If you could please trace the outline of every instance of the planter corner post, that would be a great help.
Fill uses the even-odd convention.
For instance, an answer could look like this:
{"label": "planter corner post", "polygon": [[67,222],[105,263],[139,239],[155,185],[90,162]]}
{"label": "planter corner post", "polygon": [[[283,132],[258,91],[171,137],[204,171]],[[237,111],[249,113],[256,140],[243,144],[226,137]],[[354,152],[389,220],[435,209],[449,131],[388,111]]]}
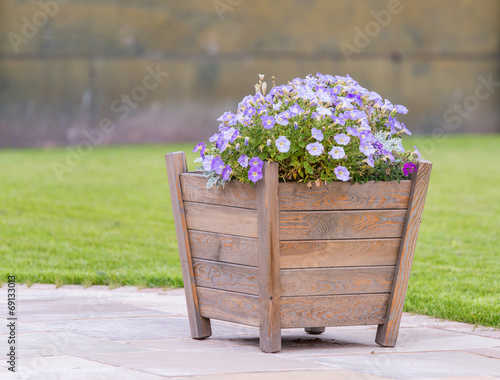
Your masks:
{"label": "planter corner post", "polygon": [[262,180],[257,183],[257,211],[258,233],[258,263],[259,285],[259,313],[260,349],[265,352],[278,352],[281,348],[281,315],[280,284],[280,266],[278,188],[278,166],[276,162],[264,163]]}
{"label": "planter corner post", "polygon": [[410,197],[410,201],[404,227],[392,290],[391,295],[389,299],[385,323],[378,326],[375,342],[383,347],[394,347],[397,340],[410,273],[419,230],[432,168],[432,163],[422,160],[419,163],[417,172],[413,174],[413,182]]}
{"label": "planter corner post", "polygon": [[203,339],[208,337],[212,334],[211,330],[210,319],[201,316],[200,312],[193,268],[187,228],[186,223],[186,218],[180,180],[180,174],[188,171],[186,159],[184,152],[173,152],[165,155],[169,187],[179,250],[179,254],[184,283],[185,292],[191,335],[193,339]]}

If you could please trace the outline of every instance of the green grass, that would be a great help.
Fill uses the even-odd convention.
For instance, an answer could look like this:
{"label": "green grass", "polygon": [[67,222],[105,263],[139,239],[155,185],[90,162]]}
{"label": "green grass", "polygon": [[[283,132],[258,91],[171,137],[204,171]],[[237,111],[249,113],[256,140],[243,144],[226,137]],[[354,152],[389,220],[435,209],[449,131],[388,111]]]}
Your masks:
{"label": "green grass", "polygon": [[[182,283],[163,156],[167,152],[181,150],[190,152],[193,144],[178,145],[103,147],[97,148],[59,182],[51,166],[54,161],[65,162],[67,151],[63,149],[2,150],[0,155],[0,281],[6,281],[7,274],[15,274],[18,282],[30,283],[135,285],[141,287],[180,287]],[[434,152],[426,156],[434,165],[405,307],[407,311],[500,328],[500,136],[455,136],[437,144]],[[408,145],[426,146],[430,138],[420,137],[409,141]],[[194,155],[189,153],[188,161],[192,170]]]}

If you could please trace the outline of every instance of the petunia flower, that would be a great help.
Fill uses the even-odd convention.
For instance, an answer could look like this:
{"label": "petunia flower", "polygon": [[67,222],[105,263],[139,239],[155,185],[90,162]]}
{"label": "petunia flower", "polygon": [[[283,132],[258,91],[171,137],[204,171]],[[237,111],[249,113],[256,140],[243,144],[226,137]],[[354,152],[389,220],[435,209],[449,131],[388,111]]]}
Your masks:
{"label": "petunia flower", "polygon": [[343,133],[339,134],[337,134],[334,138],[334,139],[338,144],[343,145],[347,145],[350,141],[350,137]]}
{"label": "petunia flower", "polygon": [[365,162],[371,167],[373,168],[374,166],[374,161],[373,156],[369,156],[364,160],[363,161]]}
{"label": "petunia flower", "polygon": [[288,118],[286,118],[286,116],[285,112],[283,112],[281,113],[276,115],[275,119],[278,124],[284,126],[288,125],[289,121],[288,122]]}
{"label": "petunia flower", "polygon": [[414,145],[415,152],[414,152],[417,156],[420,160],[421,158],[421,154],[417,147],[415,146]]}
{"label": "petunia flower", "polygon": [[339,165],[335,168],[334,172],[337,178],[338,179],[345,182],[349,180],[350,173],[349,172],[345,167]]}
{"label": "petunia flower", "polygon": [[204,169],[204,170],[209,171],[213,169],[211,169],[212,165],[212,162],[214,158],[214,156],[212,155],[207,155],[205,156],[204,156],[202,165]]}
{"label": "petunia flower", "polygon": [[222,172],[222,176],[224,181],[228,181],[231,173],[232,173],[232,169],[230,165],[228,163],[223,170]]}
{"label": "petunia flower", "polygon": [[257,166],[253,166],[255,167],[251,167],[248,173],[248,179],[253,182],[255,183],[263,177],[262,171],[261,167]]}
{"label": "petunia flower", "polygon": [[249,162],[250,167],[258,167],[262,168],[263,164],[263,161],[258,157],[253,157]]}
{"label": "petunia flower", "polygon": [[241,166],[245,168],[248,167],[249,157],[247,155],[243,155],[239,157],[238,162]]}
{"label": "petunia flower", "polygon": [[291,143],[290,142],[285,136],[281,136],[276,140],[275,144],[279,152],[284,153],[288,152],[290,148]]}
{"label": "petunia flower", "polygon": [[205,142],[201,142],[195,146],[193,150],[193,152],[197,152],[199,149],[200,153],[200,156],[203,157],[204,157],[204,153],[206,150],[206,146]]}
{"label": "petunia flower", "polygon": [[318,156],[322,154],[324,149],[323,145],[318,142],[314,143],[311,143],[306,146],[307,151],[312,155],[314,156]]}
{"label": "petunia flower", "polygon": [[340,159],[344,157],[345,155],[344,149],[341,147],[336,147],[334,146],[330,152],[328,154],[334,159]]}
{"label": "petunia flower", "polygon": [[312,135],[316,140],[321,141],[322,141],[324,136],[323,135],[322,131],[313,127],[311,130]]}
{"label": "petunia flower", "polygon": [[222,159],[219,157],[217,157],[212,160],[211,169],[212,170],[216,172],[217,174],[221,175],[224,167],[224,163]]}
{"label": "petunia flower", "polygon": [[272,116],[261,116],[262,124],[263,122],[263,127],[266,129],[272,129],[274,126],[276,122],[275,118]]}
{"label": "petunia flower", "polygon": [[367,156],[373,155],[375,152],[375,148],[369,143],[361,143],[359,149],[359,150]]}

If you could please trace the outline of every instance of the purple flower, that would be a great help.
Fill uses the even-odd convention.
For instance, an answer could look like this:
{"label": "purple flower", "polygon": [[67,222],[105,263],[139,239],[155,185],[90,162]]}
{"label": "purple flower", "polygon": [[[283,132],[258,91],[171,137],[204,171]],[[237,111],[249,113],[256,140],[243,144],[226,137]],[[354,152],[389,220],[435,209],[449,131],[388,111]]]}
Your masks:
{"label": "purple flower", "polygon": [[334,159],[340,159],[344,157],[345,155],[344,149],[341,147],[336,147],[334,146],[330,152],[328,154]]}
{"label": "purple flower", "polygon": [[375,152],[375,150],[373,146],[369,143],[361,143],[359,150],[367,156],[373,155]]}
{"label": "purple flower", "polygon": [[262,124],[263,122],[263,127],[266,129],[272,129],[274,126],[276,122],[275,118],[272,116],[261,116]]}
{"label": "purple flower", "polygon": [[319,115],[324,116],[332,116],[332,111],[330,109],[319,106],[316,109],[316,111]]}
{"label": "purple flower", "polygon": [[294,123],[294,129],[298,130],[297,129],[299,128],[298,123],[296,120]]}
{"label": "purple flower", "polygon": [[421,154],[417,147],[415,146],[414,145],[415,153],[419,159],[421,158]]}
{"label": "purple flower", "polygon": [[242,167],[246,168],[248,165],[248,163],[249,159],[247,155],[243,155],[239,157],[238,162]]}
{"label": "purple flower", "polygon": [[302,114],[304,112],[302,108],[297,104],[293,104],[289,109],[293,116],[296,116]]}
{"label": "purple flower", "polygon": [[230,141],[232,144],[237,137],[238,137],[239,131],[233,127],[230,128],[223,132],[224,140],[229,141]]}
{"label": "purple flower", "polygon": [[263,164],[263,162],[260,158],[256,157],[253,157],[249,162],[250,167],[257,167],[262,168]]}
{"label": "purple flower", "polygon": [[250,117],[254,116],[256,113],[256,109],[254,107],[250,107],[245,110],[244,115]]}
{"label": "purple flower", "polygon": [[290,142],[285,136],[280,136],[276,141],[275,143],[277,148],[279,152],[284,153],[288,152],[290,148],[291,143]]}
{"label": "purple flower", "polygon": [[228,163],[223,170],[222,172],[222,176],[224,181],[228,181],[231,173],[232,173],[232,169],[230,165]]}
{"label": "purple flower", "polygon": [[218,175],[222,174],[223,168],[224,168],[224,164],[223,160],[219,157],[217,157],[213,159],[211,165],[211,170],[215,171]]}
{"label": "purple flower", "polygon": [[344,167],[339,165],[335,168],[334,172],[337,178],[338,179],[342,181],[348,181],[349,179],[350,174],[348,170]]}
{"label": "purple flower", "polygon": [[407,114],[408,113],[408,109],[405,106],[401,105],[395,105],[395,107],[394,107],[397,113],[403,114]]}
{"label": "purple flower", "polygon": [[356,129],[352,127],[347,127],[346,129],[348,134],[349,134],[353,136],[358,137],[359,135],[359,131]]}
{"label": "purple flower", "polygon": [[321,141],[322,141],[324,136],[323,135],[322,131],[313,127],[311,130],[312,134],[312,135],[316,140]]}
{"label": "purple flower", "polygon": [[248,179],[253,182],[255,183],[263,177],[262,170],[260,166],[253,166],[255,167],[251,167],[248,173]]}
{"label": "purple flower", "polygon": [[334,138],[334,139],[338,144],[343,145],[347,145],[350,141],[350,137],[343,133],[339,134],[337,134]]}
{"label": "purple flower", "polygon": [[249,142],[249,137],[246,137],[244,143],[245,146],[248,146]]}
{"label": "purple flower", "polygon": [[287,113],[283,112],[279,114],[277,114],[275,119],[278,124],[284,126],[288,125],[289,122],[287,118],[286,119],[286,114]]}
{"label": "purple flower", "polygon": [[360,139],[362,144],[364,143],[368,143],[373,141],[373,137],[371,133],[368,131],[360,130],[358,136]]}
{"label": "purple flower", "polygon": [[331,117],[334,123],[343,126],[345,125],[345,120],[342,119],[342,118],[334,116]]}
{"label": "purple flower", "polygon": [[204,169],[204,170],[209,171],[213,169],[211,169],[212,165],[212,162],[214,158],[214,156],[212,155],[207,155],[205,156],[204,156],[202,165]]}
{"label": "purple flower", "polygon": [[314,156],[318,156],[322,154],[324,149],[323,145],[318,142],[314,143],[311,143],[306,146],[306,148],[310,154]]}
{"label": "purple flower", "polygon": [[402,169],[403,172],[405,176],[407,176],[411,173],[416,171],[417,169],[417,165],[413,163],[409,162],[407,163],[405,163],[403,168]]}
{"label": "purple flower", "polygon": [[199,142],[201,143],[197,144],[193,150],[193,152],[198,152],[196,151],[200,150],[200,156],[203,157],[204,157],[204,153],[206,150],[206,144],[203,142]]}
{"label": "purple flower", "polygon": [[366,157],[368,158],[364,160],[369,166],[373,168],[374,166],[374,161],[373,156],[368,156],[370,157]]}

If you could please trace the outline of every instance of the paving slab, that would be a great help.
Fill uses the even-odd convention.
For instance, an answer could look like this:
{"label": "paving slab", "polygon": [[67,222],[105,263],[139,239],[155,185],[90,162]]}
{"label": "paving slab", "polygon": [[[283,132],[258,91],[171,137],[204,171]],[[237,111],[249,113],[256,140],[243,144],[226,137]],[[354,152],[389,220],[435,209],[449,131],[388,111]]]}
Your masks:
{"label": "paving slab", "polygon": [[[263,354],[259,348],[259,333],[258,328],[212,320],[212,336],[204,340],[191,340],[183,290],[145,289],[126,287],[111,289],[101,286],[60,286],[34,284],[31,288],[18,283],[17,334],[17,365],[21,372],[14,375],[7,371],[6,360],[0,360],[0,379],[128,379],[205,379],[209,380],[242,379],[291,379],[353,379],[379,380],[383,379],[472,380],[500,379],[500,330],[404,313],[397,346],[393,348],[382,348],[375,343],[376,326],[330,327],[322,335],[308,335],[301,329],[282,329],[282,350],[275,354]],[[7,335],[7,318],[0,313],[0,342],[5,340]],[[0,290],[0,306],[6,298],[6,284]]]}
{"label": "paving slab", "polygon": [[430,352],[408,353],[385,355],[375,354],[367,355],[332,356],[324,357],[304,358],[304,360],[309,360],[338,368],[345,368],[375,375],[384,376],[396,379],[405,380],[411,380],[417,378],[445,377],[456,376],[478,376],[482,375],[487,376],[500,374],[500,361],[498,360],[485,357],[464,352],[455,352]]}
{"label": "paving slab", "polygon": [[18,348],[17,353],[19,358],[27,358],[64,355],[77,356],[84,354],[109,353],[115,353],[117,354],[130,352],[147,351],[147,348],[110,340],[106,339],[100,339],[78,334],[59,332],[44,332],[40,333],[22,334],[18,336]]}
{"label": "paving slab", "polygon": [[346,380],[386,380],[390,378],[372,375],[346,370],[309,370],[305,371],[299,370],[300,371],[276,372],[245,373],[225,374],[202,376],[182,377],[174,378],[180,380],[231,380],[235,379],[242,380],[273,380],[277,379],[284,380],[333,380],[337,379]]}
{"label": "paving slab", "polygon": [[279,355],[267,354],[260,352],[251,352],[240,350],[227,349],[223,352],[219,351],[206,351],[190,352],[188,356],[185,352],[173,351],[165,352],[161,351],[115,355],[111,354],[87,355],[81,355],[89,360],[120,367],[135,369],[144,369],[149,373],[166,376],[182,376],[247,372],[278,371],[287,371],[295,369],[313,369],[326,368],[327,366],[318,362],[299,360],[281,357]]}

